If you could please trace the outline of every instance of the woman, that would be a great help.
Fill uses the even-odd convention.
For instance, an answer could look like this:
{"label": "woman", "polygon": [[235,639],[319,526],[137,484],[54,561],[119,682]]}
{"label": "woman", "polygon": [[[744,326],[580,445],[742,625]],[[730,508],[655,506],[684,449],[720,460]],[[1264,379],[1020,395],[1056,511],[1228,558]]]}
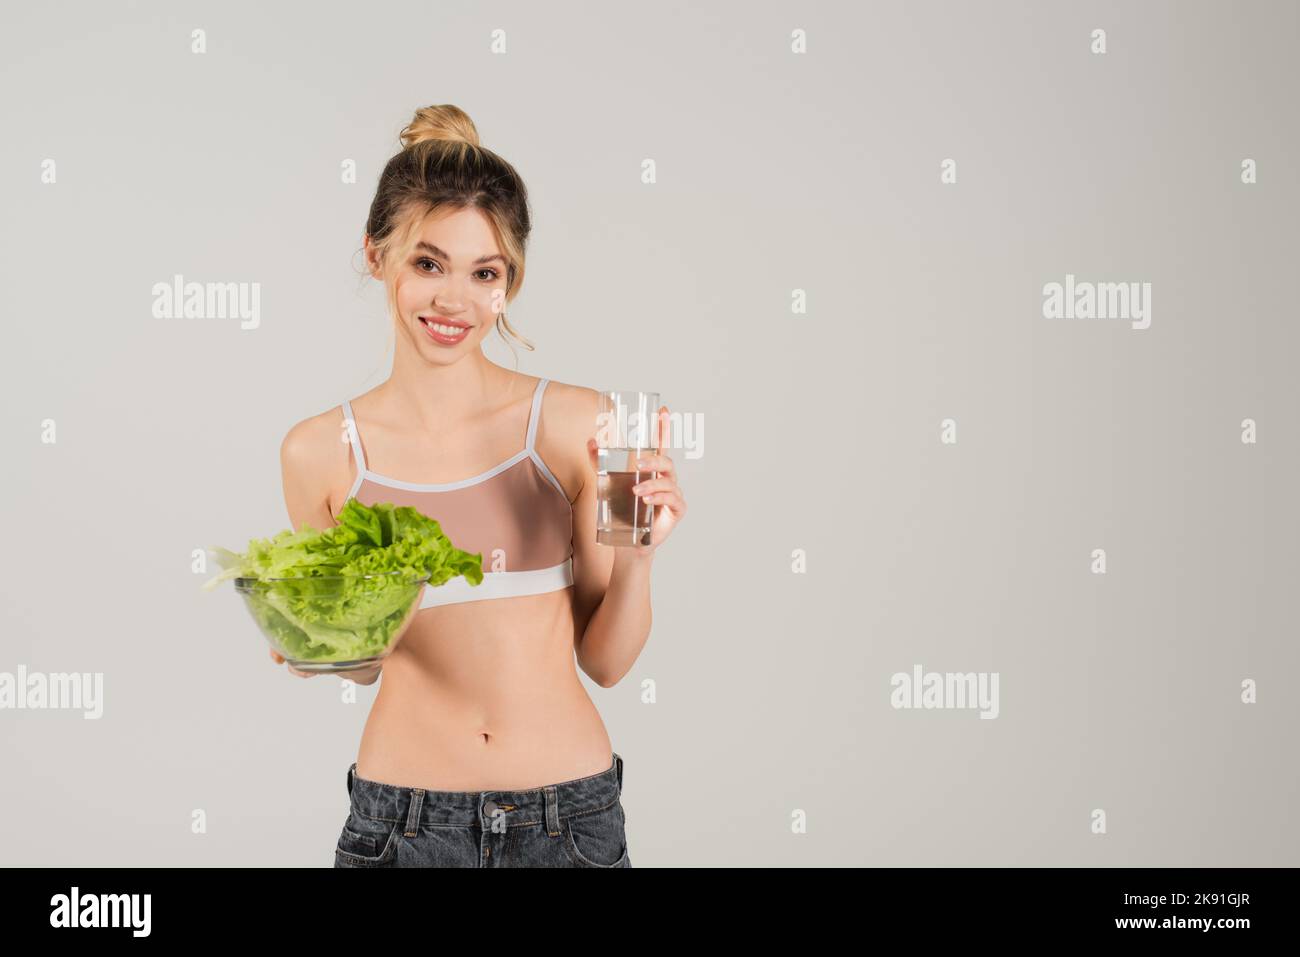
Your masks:
{"label": "woman", "polygon": [[[472,587],[462,578],[425,590],[416,619],[381,666],[384,676],[347,779],[351,808],[337,843],[334,866],[629,866],[621,801],[623,764],[577,674],[574,661],[599,685],[610,688],[628,672],[649,636],[651,561],[687,508],[667,454],[643,456],[647,478],[635,490],[656,507],[650,545],[614,548],[595,543],[596,391],[522,375],[490,362],[479,348],[493,324],[515,335],[502,310],[520,293],[530,218],[525,186],[509,163],[482,147],[471,119],[453,105],[422,108],[401,134],[403,150],[387,162],[366,225],[365,250],[369,273],[385,283],[396,335],[392,375],[377,388],[292,427],[281,448],[285,496],[293,526],[329,527],[348,498],[412,505],[438,521],[456,548],[483,553],[484,582]],[[659,408],[659,449],[667,446],[667,408]],[[377,669],[351,675],[366,685],[378,678]]]}

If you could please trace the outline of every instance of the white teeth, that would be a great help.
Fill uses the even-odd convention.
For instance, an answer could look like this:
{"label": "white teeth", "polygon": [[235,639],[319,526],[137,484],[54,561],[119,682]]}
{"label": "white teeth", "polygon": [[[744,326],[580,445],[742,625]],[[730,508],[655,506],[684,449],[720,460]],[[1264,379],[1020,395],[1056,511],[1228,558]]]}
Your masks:
{"label": "white teeth", "polygon": [[449,326],[441,324],[430,323],[428,320],[424,320],[425,324],[429,326],[440,334],[447,336],[454,337],[468,330],[466,328]]}

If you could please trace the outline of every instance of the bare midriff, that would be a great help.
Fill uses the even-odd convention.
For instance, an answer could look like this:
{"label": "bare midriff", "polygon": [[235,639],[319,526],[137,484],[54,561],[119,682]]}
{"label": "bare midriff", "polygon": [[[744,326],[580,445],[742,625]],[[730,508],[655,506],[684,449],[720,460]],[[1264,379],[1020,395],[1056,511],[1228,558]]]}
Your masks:
{"label": "bare midriff", "polygon": [[449,604],[422,609],[383,664],[378,692],[361,737],[356,773],[363,778],[392,785],[449,791],[528,789],[601,773],[612,765],[611,744],[603,722],[577,674],[574,647],[573,587],[542,594]]}

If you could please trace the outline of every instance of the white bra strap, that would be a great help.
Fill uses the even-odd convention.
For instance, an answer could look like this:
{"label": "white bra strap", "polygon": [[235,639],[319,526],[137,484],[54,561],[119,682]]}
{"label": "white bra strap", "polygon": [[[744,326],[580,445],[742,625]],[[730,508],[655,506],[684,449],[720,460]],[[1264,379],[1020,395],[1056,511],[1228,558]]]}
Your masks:
{"label": "white bra strap", "polygon": [[543,393],[549,380],[544,378],[539,381],[536,388],[530,413],[526,442],[526,449],[533,452],[537,430]]}
{"label": "white bra strap", "polygon": [[359,439],[359,431],[349,401],[345,399],[342,403],[342,407],[344,415],[344,423],[348,433],[359,472],[366,470],[366,462]]}

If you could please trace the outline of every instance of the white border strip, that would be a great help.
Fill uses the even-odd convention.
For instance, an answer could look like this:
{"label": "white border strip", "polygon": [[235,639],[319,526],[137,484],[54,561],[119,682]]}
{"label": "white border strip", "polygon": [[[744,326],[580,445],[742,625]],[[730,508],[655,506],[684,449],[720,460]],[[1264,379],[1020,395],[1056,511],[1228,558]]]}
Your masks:
{"label": "white border strip", "polygon": [[438,586],[426,585],[420,603],[420,609],[451,603],[538,594],[560,589],[574,584],[571,556],[560,564],[542,569],[511,572],[485,572],[482,583],[476,586],[472,585],[461,575]]}

